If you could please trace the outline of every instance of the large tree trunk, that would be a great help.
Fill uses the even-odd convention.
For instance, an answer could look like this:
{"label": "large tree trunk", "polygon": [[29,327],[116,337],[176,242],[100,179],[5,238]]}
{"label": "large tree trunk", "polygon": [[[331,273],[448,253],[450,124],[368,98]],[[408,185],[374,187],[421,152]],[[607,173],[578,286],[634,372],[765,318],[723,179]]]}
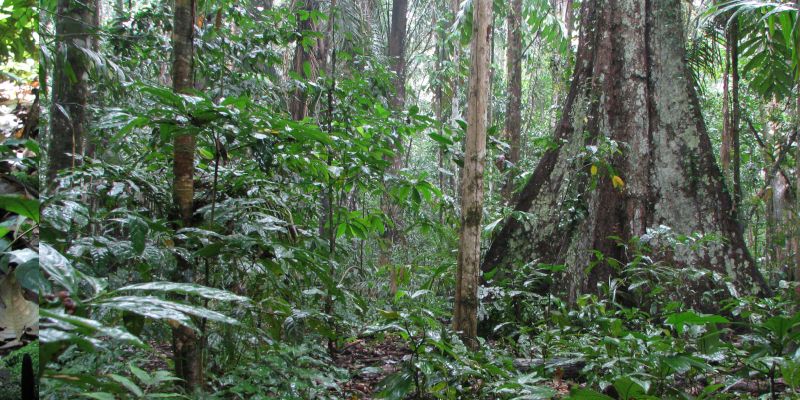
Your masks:
{"label": "large tree trunk", "polygon": [[521,61],[522,44],[521,39],[521,28],[522,0],[512,0],[507,19],[507,49],[506,58],[508,103],[506,109],[506,119],[505,123],[506,137],[510,146],[507,160],[511,166],[503,191],[503,197],[507,204],[511,204],[514,182],[520,157],[521,103],[521,78],[522,74]]}
{"label": "large tree trunk", "polygon": [[[574,301],[579,294],[594,291],[599,282],[606,282],[614,273],[612,266],[602,262],[592,268],[595,250],[626,263],[626,254],[612,237],[627,239],[644,235],[649,229],[667,225],[677,234],[701,233],[721,236],[725,242],[710,244],[702,251],[660,249],[661,258],[677,268],[688,266],[705,267],[731,277],[734,289],[743,293],[763,293],[769,291],[747,250],[720,172],[716,164],[686,63],[680,0],[592,0],[584,2],[576,67],[562,117],[555,134],[558,147],[545,153],[521,195],[515,209],[533,214],[534,218],[522,220],[509,219],[486,253],[482,269],[508,271],[529,261],[566,265],[564,280],[560,285],[568,290],[568,300]],[[686,299],[686,303],[699,303],[699,295]],[[606,150],[616,143],[621,153]],[[695,288],[707,287],[712,283],[705,282]]]}
{"label": "large tree trunk", "polygon": [[460,332],[466,344],[471,347],[476,347],[477,326],[478,288],[480,265],[480,239],[483,204],[483,178],[486,150],[486,122],[488,105],[489,71],[489,54],[491,42],[492,0],[473,0],[473,24],[471,48],[471,63],[468,95],[467,126],[466,144],[461,189],[461,223],[458,258],[453,325],[454,330]]}
{"label": "large tree trunk", "polygon": [[[174,29],[172,34],[173,56],[172,74],[173,90],[178,93],[188,93],[193,87],[193,38],[195,14],[195,0],[174,0]],[[191,226],[193,211],[194,183],[193,175],[194,169],[195,137],[190,133],[182,133],[175,136],[173,142],[173,199],[181,225],[185,227]],[[202,389],[203,371],[201,360],[200,341],[195,331],[187,326],[180,325],[173,328],[173,347],[176,376],[182,379],[182,383],[186,389],[192,391]],[[178,266],[182,275],[182,280],[192,280],[191,265],[185,260],[179,257]]]}
{"label": "large tree trunk", "polygon": [[57,5],[56,26],[56,50],[52,83],[52,100],[50,114],[50,142],[48,148],[49,161],[46,176],[48,182],[53,183],[60,170],[74,168],[78,162],[77,156],[82,154],[82,143],[87,127],[87,99],[89,95],[88,74],[88,59],[81,49],[90,49],[92,45],[89,31],[93,21],[93,2],[79,2],[68,0],[59,0]]}
{"label": "large tree trunk", "polygon": [[393,0],[392,5],[391,25],[390,27],[388,47],[388,56],[390,64],[390,68],[396,75],[393,81],[396,93],[392,98],[393,102],[393,107],[398,110],[404,108],[405,98],[405,61],[408,1],[406,0]]}
{"label": "large tree trunk", "polygon": [[[405,55],[408,5],[407,0],[393,0],[391,22],[388,43],[388,57],[390,64],[390,68],[395,74],[393,81],[395,93],[391,100],[392,108],[396,111],[401,111],[405,104]],[[383,199],[383,212],[392,223],[386,228],[382,238],[383,242],[379,261],[380,265],[386,267],[390,265],[392,250],[395,241],[399,239],[400,225],[399,217],[400,211],[397,205],[392,203],[387,194]],[[397,140],[394,145],[394,155],[390,159],[391,164],[388,172],[395,175],[402,167],[403,160],[402,155],[403,144],[401,140]],[[390,267],[390,293],[395,294],[398,288],[398,272],[395,267]]]}

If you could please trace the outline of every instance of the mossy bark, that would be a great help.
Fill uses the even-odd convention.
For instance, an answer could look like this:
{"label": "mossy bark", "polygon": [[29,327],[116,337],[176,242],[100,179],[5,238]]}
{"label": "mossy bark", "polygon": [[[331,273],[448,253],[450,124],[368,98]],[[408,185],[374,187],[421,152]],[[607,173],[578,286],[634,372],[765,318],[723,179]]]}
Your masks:
{"label": "mossy bark", "polygon": [[489,55],[491,43],[492,0],[475,0],[473,4],[473,26],[471,48],[471,63],[467,117],[467,129],[463,175],[462,173],[461,220],[453,325],[454,330],[460,332],[466,344],[471,347],[477,347],[477,326],[478,290],[480,266],[480,238],[483,203],[483,178],[486,153],[486,131],[489,90]]}
{"label": "mossy bark", "polygon": [[56,45],[53,63],[52,100],[50,111],[50,141],[48,147],[48,162],[46,174],[47,182],[54,182],[59,171],[73,168],[80,162],[78,157],[82,152],[84,136],[87,129],[87,101],[89,94],[89,62],[83,50],[92,48],[91,34],[93,3],[64,0],[58,0],[55,22],[56,36],[55,41]]}
{"label": "mossy bark", "polygon": [[[498,267],[501,274],[513,273],[514,268],[531,261],[566,265],[566,274],[559,286],[565,288],[572,302],[581,294],[597,291],[597,285],[616,273],[611,265],[601,262],[592,268],[586,268],[598,261],[593,250],[625,262],[628,256],[613,237],[627,239],[644,235],[648,229],[666,225],[679,234],[713,234],[723,238],[722,243],[713,243],[700,251],[673,251],[664,258],[677,268],[691,266],[704,267],[730,277],[733,284],[729,289],[741,293],[766,293],[768,289],[748,252],[720,171],[716,164],[685,59],[680,0],[592,0],[583,3],[580,39],[573,79],[555,135],[557,146],[545,153],[520,196],[515,209],[533,214],[529,220],[508,219],[485,255],[482,268],[486,272]],[[696,298],[686,299],[687,303],[700,303],[699,289]],[[615,142],[619,152],[601,150],[613,147]]]}

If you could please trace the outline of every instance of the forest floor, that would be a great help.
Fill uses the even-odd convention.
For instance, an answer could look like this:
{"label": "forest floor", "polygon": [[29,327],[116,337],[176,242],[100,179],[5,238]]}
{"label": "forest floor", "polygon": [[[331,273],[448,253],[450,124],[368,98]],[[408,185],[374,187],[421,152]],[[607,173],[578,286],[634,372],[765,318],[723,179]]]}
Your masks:
{"label": "forest floor", "polygon": [[372,399],[379,382],[387,376],[397,372],[403,363],[411,357],[411,349],[398,338],[388,336],[382,341],[363,339],[358,339],[346,345],[338,354],[335,362],[337,367],[344,368],[350,372],[351,379],[342,386],[345,395],[352,399]]}

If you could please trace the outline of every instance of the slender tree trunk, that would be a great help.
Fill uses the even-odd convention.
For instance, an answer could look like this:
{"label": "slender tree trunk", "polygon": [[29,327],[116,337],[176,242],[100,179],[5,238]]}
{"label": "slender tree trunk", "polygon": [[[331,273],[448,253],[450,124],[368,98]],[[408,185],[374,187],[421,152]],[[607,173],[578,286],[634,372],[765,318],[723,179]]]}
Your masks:
{"label": "slender tree trunk", "polygon": [[511,166],[510,170],[507,175],[507,180],[503,189],[503,197],[507,205],[511,204],[514,182],[520,158],[521,102],[521,78],[522,74],[521,61],[522,44],[521,39],[521,22],[522,0],[512,0],[507,20],[508,40],[506,57],[508,103],[506,109],[506,117],[505,126],[507,139],[510,145],[509,155],[506,159]]}
{"label": "slender tree trunk", "polygon": [[82,153],[82,144],[87,128],[88,114],[86,108],[89,94],[88,71],[89,67],[87,58],[81,49],[90,49],[92,45],[90,30],[93,20],[93,4],[68,0],[59,0],[57,5],[56,26],[56,45],[52,85],[52,100],[50,114],[50,142],[48,148],[48,166],[46,176],[48,182],[53,185],[58,172],[65,169],[72,169],[80,162],[78,158]]}
{"label": "slender tree trunk", "polygon": [[739,84],[740,80],[739,76],[738,59],[738,16],[731,21],[729,28],[728,42],[730,43],[731,81],[731,95],[732,107],[730,127],[730,133],[732,148],[733,178],[733,210],[735,215],[739,216],[741,212],[742,191],[741,182],[741,174],[740,127],[740,123],[741,109],[739,99]]}
{"label": "slender tree trunk", "polygon": [[[390,64],[390,68],[395,74],[393,81],[395,93],[391,100],[392,108],[396,111],[401,111],[405,104],[405,64],[407,17],[407,11],[408,5],[407,0],[392,0],[392,11],[388,47],[388,57]],[[383,212],[392,222],[392,226],[387,226],[382,239],[381,254],[379,260],[380,265],[385,267],[391,265],[391,256],[394,244],[399,237],[400,227],[400,211],[397,205],[393,204],[388,196],[383,196]],[[388,173],[395,174],[402,168],[403,160],[402,154],[403,142],[399,139],[394,144],[394,154],[391,158],[391,164]],[[390,293],[395,294],[398,288],[399,280],[398,272],[395,267],[390,267]]]}
{"label": "slender tree trunk", "polygon": [[454,330],[460,332],[466,344],[473,348],[477,347],[477,325],[478,289],[481,246],[480,237],[483,206],[483,177],[486,152],[486,122],[489,81],[489,54],[491,43],[492,0],[473,0],[473,26],[471,48],[471,63],[468,96],[468,123],[463,173],[462,177],[461,218],[453,325]]}
{"label": "slender tree trunk", "polygon": [[[730,277],[735,291],[742,293],[770,293],[747,250],[729,195],[724,189],[721,174],[716,164],[686,63],[680,0],[590,0],[583,3],[580,41],[572,84],[556,134],[557,148],[546,151],[522,193],[515,209],[534,214],[535,219],[509,219],[486,254],[482,268],[485,272],[499,267],[498,276],[532,260],[544,263],[566,265],[564,277],[558,284],[567,290],[569,300],[574,302],[581,293],[592,292],[616,273],[613,265],[603,261],[611,257],[626,264],[628,256],[613,238],[618,237],[625,241],[666,225],[676,234],[714,234],[724,240],[708,244],[701,252],[684,247],[673,249],[653,241],[655,259],[664,259],[677,268],[689,266],[704,267]],[[682,294],[686,303],[715,308],[717,303],[704,303],[701,292],[718,284],[710,281],[697,281]],[[615,142],[622,153],[604,151]],[[595,257],[595,250],[607,258]],[[598,149],[593,158],[591,149]]]}
{"label": "slender tree trunk", "polygon": [[[193,41],[195,14],[195,0],[174,0],[174,18],[172,38],[173,52],[172,74],[173,90],[178,93],[188,93],[193,87],[193,58],[194,54]],[[180,133],[175,136],[173,142],[173,199],[181,226],[188,227],[192,225],[194,189],[194,168],[195,136],[190,133]],[[180,325],[173,328],[173,347],[176,375],[183,380],[182,383],[188,391],[202,390],[203,376],[200,341],[196,332],[187,326]],[[178,265],[183,281],[193,282],[192,265],[186,260],[179,257]]]}
{"label": "slender tree trunk", "polygon": [[726,26],[725,63],[723,77],[723,102],[722,106],[723,124],[720,152],[720,160],[723,176],[730,177],[730,168],[732,141],[731,136],[730,93],[730,71],[731,49],[728,32],[728,28]]}
{"label": "slender tree trunk", "polygon": [[[308,80],[312,80],[316,78],[317,74],[317,69],[313,57],[315,49],[305,47],[302,40],[298,40],[296,44],[292,65],[292,71]],[[308,114],[308,94],[306,88],[296,88],[289,100],[289,110],[290,114],[294,120],[303,120]],[[308,32],[316,30],[312,19],[309,17],[299,22],[298,30],[301,36]],[[303,7],[303,11],[310,12],[319,10],[319,0],[304,0]],[[306,76],[305,67],[307,63],[310,67],[311,76]]]}

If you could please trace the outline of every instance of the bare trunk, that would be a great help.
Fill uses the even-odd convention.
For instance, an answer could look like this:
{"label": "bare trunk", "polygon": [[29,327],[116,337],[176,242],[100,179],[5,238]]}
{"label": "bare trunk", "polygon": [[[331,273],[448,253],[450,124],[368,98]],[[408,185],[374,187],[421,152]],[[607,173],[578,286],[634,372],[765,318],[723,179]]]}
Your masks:
{"label": "bare trunk", "polygon": [[86,108],[89,94],[88,73],[88,60],[81,49],[91,49],[92,43],[89,33],[93,20],[93,3],[86,3],[67,0],[59,0],[57,5],[56,26],[56,46],[52,84],[52,100],[50,114],[50,142],[48,148],[49,161],[46,176],[48,182],[53,185],[58,172],[65,169],[73,169],[79,162],[78,156],[82,154],[82,143],[86,132],[88,115]]}
{"label": "bare trunk", "polygon": [[[195,15],[195,0],[175,0],[174,9],[174,29],[172,34],[173,56],[172,74],[173,90],[178,93],[188,93],[193,87],[193,38]],[[174,136],[173,147],[173,200],[178,213],[178,219],[183,227],[189,227],[192,223],[194,188],[194,167],[195,137],[190,133],[181,133]],[[176,376],[182,379],[182,383],[188,391],[202,390],[203,372],[199,338],[194,330],[184,325],[173,328],[173,347]],[[178,265],[184,281],[192,282],[192,265],[184,259],[179,257]]]}
{"label": "bare trunk", "polygon": [[471,49],[471,62],[468,98],[468,124],[462,181],[461,220],[453,325],[454,330],[460,332],[466,344],[473,348],[477,347],[477,325],[478,289],[481,245],[480,240],[481,224],[483,208],[483,178],[486,150],[486,122],[489,80],[489,54],[491,43],[492,0],[473,0],[473,25]]}
{"label": "bare trunk", "polygon": [[728,34],[728,41],[730,45],[731,78],[731,94],[732,108],[730,126],[730,135],[732,147],[733,179],[733,210],[736,217],[741,213],[740,209],[742,196],[741,177],[740,167],[741,163],[740,140],[740,121],[741,109],[739,99],[739,92],[738,49],[738,17],[735,17],[730,24]]}
{"label": "bare trunk", "polygon": [[[497,268],[506,272],[529,261],[566,265],[566,274],[561,286],[567,288],[569,301],[575,301],[579,294],[593,291],[615,273],[613,267],[594,256],[593,250],[626,263],[628,257],[612,237],[626,240],[646,234],[650,228],[669,226],[675,234],[713,234],[724,238],[699,251],[683,248],[674,250],[654,244],[662,258],[677,268],[688,266],[706,267],[731,278],[734,290],[743,293],[769,293],[768,288],[746,249],[730,196],[724,191],[721,174],[716,164],[686,63],[679,0],[592,0],[583,3],[580,42],[572,84],[555,137],[560,146],[545,153],[520,197],[516,210],[534,213],[536,218],[523,220],[509,219],[487,253],[482,267],[485,272]],[[702,282],[682,300],[695,305],[702,302],[699,290],[715,283]],[[622,154],[604,151],[616,142]]]}
{"label": "bare trunk", "polygon": [[[292,71],[307,80],[312,80],[316,78],[317,74],[317,69],[313,58],[314,48],[307,48],[303,44],[303,40],[299,39],[296,44],[292,65]],[[303,120],[308,114],[308,94],[305,88],[296,88],[289,99],[289,110],[290,114],[294,120]],[[301,37],[309,32],[314,31],[315,29],[312,19],[308,17],[299,22],[298,29]],[[303,7],[303,11],[310,12],[319,10],[319,4],[318,0],[304,0]],[[309,68],[310,76],[306,76],[306,64]],[[298,13],[298,20],[300,16]]]}
{"label": "bare trunk", "polygon": [[726,40],[725,49],[725,64],[723,76],[723,100],[722,109],[723,125],[720,152],[720,160],[723,176],[730,177],[730,165],[732,144],[730,127],[731,123],[730,112],[730,59],[731,51],[730,42]]}
{"label": "bare trunk", "polygon": [[405,98],[405,56],[407,21],[407,14],[408,4],[407,0],[393,0],[392,5],[391,25],[389,34],[388,53],[390,68],[396,75],[393,81],[396,93],[393,97],[393,107],[397,110],[404,108]]}
{"label": "bare trunk", "polygon": [[[392,108],[396,111],[401,111],[405,104],[405,53],[407,22],[407,11],[408,5],[407,0],[392,0],[392,11],[388,47],[388,57],[390,64],[390,68],[395,74],[393,81],[395,93],[391,101]],[[383,212],[392,222],[392,226],[387,227],[382,238],[383,242],[379,262],[380,266],[389,266],[391,262],[391,256],[395,241],[399,238],[400,226],[399,216],[400,211],[396,204],[392,203],[388,195],[383,197]],[[402,167],[403,160],[402,156],[403,144],[401,140],[397,140],[394,144],[394,154],[391,158],[391,163],[388,174],[396,174]],[[390,293],[395,294],[398,288],[399,280],[397,268],[390,267]]]}
{"label": "bare trunk", "polygon": [[521,61],[521,24],[522,0],[512,0],[507,20],[508,39],[506,56],[508,84],[508,101],[506,111],[506,136],[510,146],[509,153],[506,159],[511,166],[503,191],[503,197],[507,205],[511,204],[515,177],[518,170],[518,165],[520,158],[521,103],[521,78],[522,74]]}

